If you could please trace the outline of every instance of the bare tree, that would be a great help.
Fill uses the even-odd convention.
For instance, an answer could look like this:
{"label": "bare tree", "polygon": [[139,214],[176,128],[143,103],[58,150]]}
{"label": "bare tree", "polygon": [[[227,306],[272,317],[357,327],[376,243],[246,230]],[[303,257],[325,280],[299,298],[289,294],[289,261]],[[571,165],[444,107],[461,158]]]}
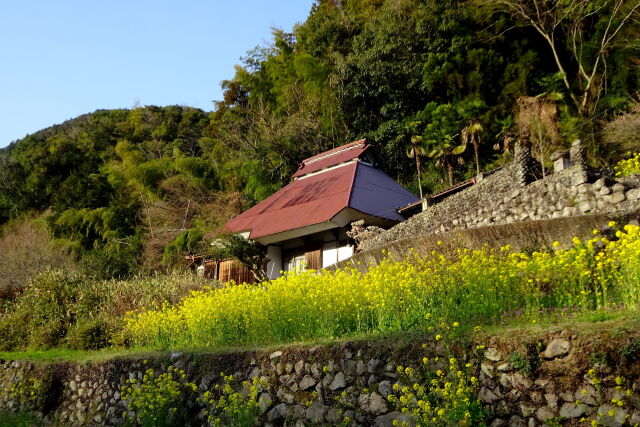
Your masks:
{"label": "bare tree", "polygon": [[[592,115],[606,87],[603,83],[607,71],[607,58],[614,43],[628,24],[638,18],[640,10],[640,1],[634,0],[479,0],[483,3],[506,8],[517,21],[524,25],[532,27],[541,35],[548,45],[558,70],[562,75],[562,80],[572,102],[581,116]],[[571,85],[566,65],[573,61],[578,72],[576,78],[577,85]],[[602,24],[602,29],[595,23]],[[597,37],[595,45],[592,40]],[[566,44],[563,49],[562,42]]]}

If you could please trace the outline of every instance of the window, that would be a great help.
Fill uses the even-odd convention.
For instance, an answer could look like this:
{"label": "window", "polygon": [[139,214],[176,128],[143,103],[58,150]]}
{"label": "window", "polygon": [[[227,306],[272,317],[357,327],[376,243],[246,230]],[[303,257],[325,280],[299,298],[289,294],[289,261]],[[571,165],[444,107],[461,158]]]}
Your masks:
{"label": "window", "polygon": [[306,270],[305,254],[304,253],[300,254],[294,254],[287,258],[286,263],[286,271],[302,271]]}

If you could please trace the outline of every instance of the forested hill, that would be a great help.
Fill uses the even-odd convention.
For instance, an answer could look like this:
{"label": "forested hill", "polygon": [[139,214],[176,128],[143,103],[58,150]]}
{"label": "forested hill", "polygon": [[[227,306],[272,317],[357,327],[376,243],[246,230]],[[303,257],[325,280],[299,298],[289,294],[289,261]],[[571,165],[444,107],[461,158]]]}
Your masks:
{"label": "forested hill", "polygon": [[[274,30],[272,43],[249,51],[229,79],[222,83],[224,95],[211,113],[184,107],[149,107],[95,112],[33,134],[0,151],[0,223],[30,214],[46,219],[48,230],[102,275],[124,275],[169,265],[181,254],[197,251],[203,235],[245,207],[265,198],[286,183],[302,158],[365,136],[373,143],[381,168],[418,194],[417,156],[424,190],[428,194],[506,160],[512,142],[522,130],[515,113],[519,98],[530,97],[529,126],[536,154],[544,162],[551,151],[562,148],[574,138],[583,137],[593,163],[608,163],[623,150],[617,139],[606,132],[605,123],[635,107],[640,87],[640,33],[637,0],[554,1],[502,0],[451,1],[425,0],[318,0],[306,20],[289,32]],[[535,118],[542,103],[548,115]]]}
{"label": "forested hill", "polygon": [[[210,149],[210,139],[204,136],[209,119],[206,113],[198,109],[173,106],[164,108],[148,107],[126,110],[100,110],[35,133],[0,151],[0,186],[0,218],[3,222],[29,214],[42,215],[52,235],[90,265],[91,271],[102,276],[122,276],[137,272],[141,258],[149,258],[149,268],[159,268],[166,245],[192,224],[200,214],[204,220],[203,227],[215,227],[242,208],[241,199],[231,181],[222,179]],[[214,209],[213,215],[204,215],[204,209]]]}

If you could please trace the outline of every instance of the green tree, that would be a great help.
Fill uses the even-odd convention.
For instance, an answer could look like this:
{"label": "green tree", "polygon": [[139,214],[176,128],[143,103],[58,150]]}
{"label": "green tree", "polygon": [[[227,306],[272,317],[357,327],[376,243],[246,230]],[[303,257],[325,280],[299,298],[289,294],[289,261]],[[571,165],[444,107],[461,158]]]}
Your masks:
{"label": "green tree", "polygon": [[606,94],[607,89],[608,71],[612,66],[608,63],[616,50],[628,47],[630,42],[618,44],[620,40],[630,35],[638,35],[637,26],[631,24],[640,18],[640,3],[634,0],[481,0],[495,7],[503,7],[510,13],[515,22],[531,27],[541,36],[548,46],[552,60],[561,76],[566,91],[580,116],[586,117],[594,113],[602,96]]}
{"label": "green tree", "polygon": [[483,133],[484,129],[478,119],[472,118],[465,127],[461,130],[461,143],[466,146],[469,142],[473,145],[474,151],[474,155],[476,167],[476,171],[479,176],[480,172],[480,167],[479,150],[481,142],[480,134]]}

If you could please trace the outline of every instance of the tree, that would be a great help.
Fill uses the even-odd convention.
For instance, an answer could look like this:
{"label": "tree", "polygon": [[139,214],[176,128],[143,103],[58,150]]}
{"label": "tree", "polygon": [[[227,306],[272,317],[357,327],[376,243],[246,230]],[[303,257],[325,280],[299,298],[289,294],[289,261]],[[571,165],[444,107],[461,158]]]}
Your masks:
{"label": "tree", "polygon": [[519,24],[529,26],[540,34],[550,49],[555,64],[562,77],[565,89],[580,116],[584,117],[593,114],[602,95],[607,89],[608,60],[617,41],[630,23],[639,18],[640,4],[637,0],[480,0],[493,6],[504,7]]}
{"label": "tree", "polygon": [[478,126],[463,125],[473,121],[469,118],[479,111],[484,104],[476,100],[465,100],[453,104],[449,103],[445,104],[429,103],[420,114],[421,120],[427,124],[424,128],[423,135],[428,157],[435,159],[437,166],[445,169],[450,187],[454,182],[454,171],[456,164],[463,164],[464,160],[461,156],[466,150],[469,138],[461,137],[459,145],[455,142],[461,134],[462,130],[472,131],[479,147],[479,134],[481,130]]}
{"label": "tree", "polygon": [[484,130],[481,124],[478,119],[472,118],[467,125],[463,129],[461,132],[461,143],[466,146],[470,141],[474,148],[474,152],[476,167],[476,171],[479,176],[480,170],[479,149],[481,141],[480,135]]}
{"label": "tree", "polygon": [[[423,145],[423,137],[419,135],[412,134],[410,138],[411,145],[406,155],[410,158],[415,159],[420,199],[423,199],[423,195],[421,177],[421,158],[427,154]],[[411,122],[409,126],[414,133],[416,129],[420,124],[420,122]]]}
{"label": "tree", "polygon": [[221,234],[213,240],[212,251],[210,255],[217,259],[234,258],[249,269],[259,283],[268,280],[264,267],[267,261],[266,251],[253,240],[247,239],[238,234]]}

